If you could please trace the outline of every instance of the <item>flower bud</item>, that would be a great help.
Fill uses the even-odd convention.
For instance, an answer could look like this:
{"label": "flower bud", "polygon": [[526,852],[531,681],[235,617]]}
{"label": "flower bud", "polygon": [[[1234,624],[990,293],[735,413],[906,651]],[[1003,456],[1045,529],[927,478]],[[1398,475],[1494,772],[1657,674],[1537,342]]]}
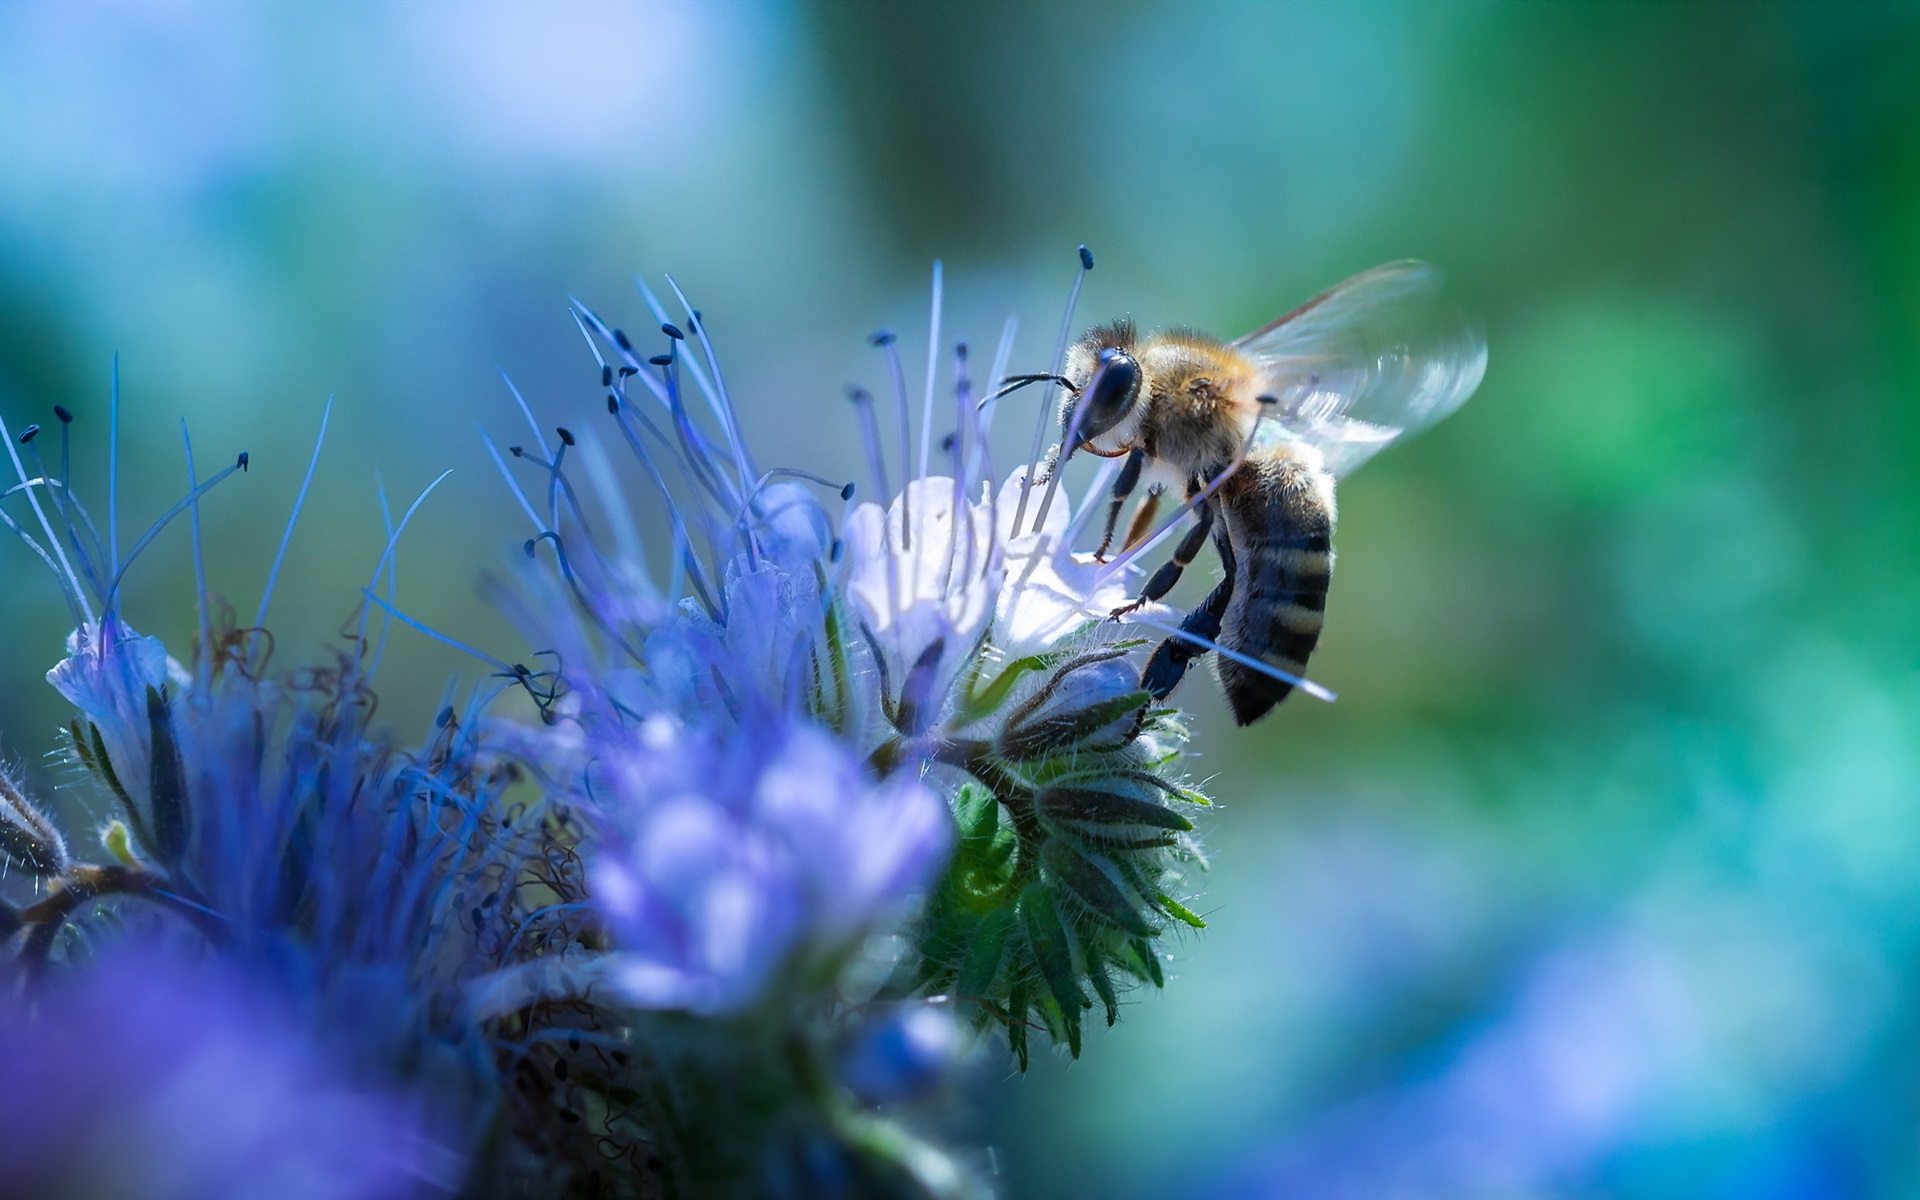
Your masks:
{"label": "flower bud", "polygon": [[1081,749],[1117,749],[1127,744],[1138,731],[1137,714],[1151,703],[1151,697],[1139,689],[1137,671],[1120,656],[1122,650],[1108,648],[1080,655],[1059,668],[1036,693],[1012,713],[998,745],[1001,753],[1015,762],[1031,761]]}
{"label": "flower bud", "polygon": [[66,871],[68,864],[67,850],[57,829],[28,799],[15,781],[0,771],[0,865],[17,865],[37,877],[57,877]]}

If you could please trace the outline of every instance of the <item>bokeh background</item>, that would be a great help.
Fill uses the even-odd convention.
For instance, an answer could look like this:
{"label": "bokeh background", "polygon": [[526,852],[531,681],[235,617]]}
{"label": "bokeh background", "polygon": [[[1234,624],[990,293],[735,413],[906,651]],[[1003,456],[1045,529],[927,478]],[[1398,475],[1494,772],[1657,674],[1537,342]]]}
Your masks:
{"label": "bokeh background", "polygon": [[[1100,255],[1081,311],[1241,333],[1354,270],[1404,255],[1438,261],[1490,328],[1491,366],[1481,394],[1447,425],[1377,461],[1344,488],[1340,572],[1316,676],[1343,694],[1236,732],[1202,680],[1186,690],[1218,810],[1203,905],[1214,927],[1184,945],[1167,992],[1141,995],[1077,1062],[978,1070],[978,1124],[1014,1197],[1793,1197],[1920,1196],[1920,375],[1920,8],[1891,4],[230,4],[12,2],[0,7],[0,412],[12,426],[72,408],[82,487],[100,487],[111,357],[123,377],[123,522],[145,524],[184,488],[178,419],[190,419],[202,463],[253,456],[205,505],[211,583],[250,614],[329,394],[333,430],[274,610],[282,646],[314,646],[346,618],[384,543],[381,514],[451,467],[401,545],[399,601],[449,633],[522,652],[475,585],[522,534],[475,429],[520,438],[502,367],[548,420],[591,426],[601,393],[565,307],[569,294],[645,329],[633,274],[672,271],[704,309],[762,455],[852,478],[860,464],[842,384],[885,380],[865,335],[884,325],[923,338],[929,264],[945,260],[948,334],[991,346],[1006,314],[1021,318],[1017,365],[1044,366],[1080,241]],[[0,553],[0,750],[41,781],[61,707],[39,681],[68,625],[52,582],[18,545]],[[193,621],[185,528],[166,534],[128,581],[132,619],[183,646]],[[415,728],[461,660],[417,635],[395,635],[382,712]]]}

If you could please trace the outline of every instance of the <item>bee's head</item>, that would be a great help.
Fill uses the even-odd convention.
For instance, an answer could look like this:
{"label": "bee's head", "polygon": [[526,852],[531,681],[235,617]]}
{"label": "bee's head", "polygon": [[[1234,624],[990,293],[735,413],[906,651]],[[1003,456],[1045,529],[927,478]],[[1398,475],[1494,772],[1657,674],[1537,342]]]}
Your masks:
{"label": "bee's head", "polygon": [[1071,397],[1063,412],[1063,434],[1076,442],[1090,442],[1118,426],[1132,410],[1140,395],[1142,378],[1139,362],[1129,350],[1118,348],[1103,348],[1096,353],[1091,373],[1077,393]]}
{"label": "bee's head", "polygon": [[1039,373],[1008,376],[1001,388],[982,402],[981,406],[1033,383],[1050,383],[1063,388],[1059,411],[1062,440],[1049,457],[1047,471],[1055,469],[1083,447],[1107,457],[1121,456],[1127,450],[1096,447],[1093,441],[1119,429],[1123,440],[1128,434],[1123,428],[1142,396],[1143,372],[1135,350],[1137,335],[1132,321],[1125,318],[1091,330],[1069,350],[1065,374]]}
{"label": "bee's head", "polygon": [[1071,385],[1062,403],[1060,415],[1063,439],[1073,443],[1067,452],[1098,439],[1123,424],[1139,400],[1144,379],[1136,353],[1137,333],[1131,320],[1124,318],[1090,330],[1074,347],[1067,364]]}

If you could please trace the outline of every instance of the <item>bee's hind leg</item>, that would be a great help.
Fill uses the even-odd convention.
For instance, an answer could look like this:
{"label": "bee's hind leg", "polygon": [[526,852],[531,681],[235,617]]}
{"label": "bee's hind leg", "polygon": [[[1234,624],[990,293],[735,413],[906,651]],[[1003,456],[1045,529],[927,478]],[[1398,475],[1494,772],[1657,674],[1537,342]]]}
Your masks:
{"label": "bee's hind leg", "polygon": [[1189,637],[1169,636],[1157,646],[1142,673],[1141,688],[1157,702],[1164,701],[1183,679],[1192,661],[1207,652],[1208,647],[1191,638],[1203,638],[1210,642],[1218,640],[1224,615],[1233,595],[1236,572],[1235,558],[1226,536],[1220,536],[1216,543],[1224,568],[1224,577],[1204,602],[1184,619],[1179,629]]}
{"label": "bee's hind leg", "polygon": [[1211,504],[1203,500],[1196,503],[1194,510],[1196,522],[1179,544],[1170,560],[1158,568],[1139,597],[1130,603],[1114,610],[1111,616],[1117,618],[1136,610],[1148,603],[1160,600],[1176,585],[1186,567],[1190,565],[1204,547],[1214,524],[1214,513]]}

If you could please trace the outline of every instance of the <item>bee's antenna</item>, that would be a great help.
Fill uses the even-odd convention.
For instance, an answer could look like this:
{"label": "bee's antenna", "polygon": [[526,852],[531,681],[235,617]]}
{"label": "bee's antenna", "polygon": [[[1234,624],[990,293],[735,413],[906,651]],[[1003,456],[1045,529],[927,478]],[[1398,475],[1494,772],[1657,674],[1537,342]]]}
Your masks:
{"label": "bee's antenna", "polygon": [[[1078,251],[1080,269],[1075,277],[1063,315],[1056,344],[1050,361],[1057,369],[1064,364],[1072,328],[1072,320],[1085,279],[1095,263],[1092,252],[1083,244]],[[1023,529],[1027,506],[1034,480],[1029,475],[1021,489],[1012,524],[1013,530]],[[1032,445],[1027,461],[1030,465],[1038,461],[1047,426],[1046,412],[1043,407],[1036,423]]]}
{"label": "bee's antenna", "polygon": [[1055,373],[1033,373],[1008,376],[1003,379],[1004,386],[997,391],[985,397],[976,407],[976,411],[983,409],[992,402],[1022,388],[1035,383],[1048,382],[1057,384],[1077,395],[1079,389],[1068,377]]}

